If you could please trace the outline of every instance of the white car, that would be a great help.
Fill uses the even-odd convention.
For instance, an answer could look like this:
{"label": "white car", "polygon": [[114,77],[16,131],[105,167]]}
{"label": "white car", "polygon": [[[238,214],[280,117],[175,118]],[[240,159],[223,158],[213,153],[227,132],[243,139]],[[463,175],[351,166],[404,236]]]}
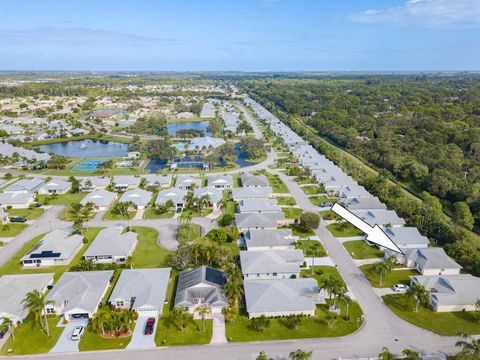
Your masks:
{"label": "white car", "polygon": [[396,292],[401,292],[406,291],[410,288],[409,287],[408,285],[401,284],[397,284],[392,287],[392,290]]}
{"label": "white car", "polygon": [[84,326],[80,325],[75,327],[72,333],[71,338],[72,341],[79,341],[81,338],[84,332]]}

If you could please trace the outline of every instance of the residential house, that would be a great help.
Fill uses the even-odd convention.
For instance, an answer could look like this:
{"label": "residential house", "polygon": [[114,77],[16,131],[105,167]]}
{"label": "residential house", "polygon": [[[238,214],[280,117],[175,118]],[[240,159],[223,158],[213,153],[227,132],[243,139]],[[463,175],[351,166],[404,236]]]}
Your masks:
{"label": "residential house", "polygon": [[271,197],[273,192],[272,188],[269,186],[265,187],[247,187],[233,188],[231,196],[234,201],[239,201],[245,199],[258,199]]}
{"label": "residential house", "polygon": [[10,207],[14,209],[27,208],[34,203],[34,195],[31,193],[0,193],[0,206],[3,206],[3,208],[10,208]]}
{"label": "residential house", "polygon": [[373,209],[371,210],[352,210],[351,212],[361,219],[366,222],[371,226],[378,225],[382,227],[388,227],[392,228],[401,227],[405,225],[405,220],[397,215],[395,211],[391,210],[377,210]]}
{"label": "residential house", "polygon": [[195,188],[194,191],[194,197],[196,198],[200,198],[204,197],[208,198],[208,206],[210,207],[217,208],[221,202],[223,198],[223,190],[218,188],[212,187],[207,187],[209,186],[202,188]]}
{"label": "residential house", "polygon": [[41,274],[26,274],[4,275],[0,277],[0,318],[6,317],[14,323],[21,322],[26,319],[29,314],[29,310],[25,308],[23,302],[27,294],[34,291],[37,291],[44,295],[49,285],[50,286],[53,282],[54,273],[43,273]]}
{"label": "residential house", "polygon": [[449,257],[442,248],[434,247],[428,247],[430,248],[410,249],[406,250],[404,256],[398,260],[399,262],[410,268],[414,268],[424,276],[435,275],[455,275],[459,274],[462,267]]}
{"label": "residential house", "polygon": [[148,175],[143,175],[142,177],[146,179],[146,188],[148,189],[169,188],[172,182],[172,175],[146,174]]}
{"label": "residential house", "polygon": [[84,205],[90,202],[93,203],[95,210],[99,211],[103,211],[108,209],[113,203],[117,199],[117,194],[106,190],[97,190],[90,193],[81,200],[79,204]]}
{"label": "residential house", "polygon": [[368,197],[350,198],[342,199],[339,203],[343,206],[351,211],[356,210],[386,210],[387,206],[380,201],[377,197]]}
{"label": "residential house", "polygon": [[313,278],[298,278],[296,279],[282,279],[274,280],[270,279],[256,280],[245,280],[244,284],[246,308],[247,314],[250,319],[262,316],[273,317],[294,315],[315,316],[316,304],[325,304],[325,294],[319,290],[317,281]]}
{"label": "residential house", "polygon": [[476,311],[475,303],[480,299],[480,278],[467,274],[460,274],[458,275],[417,276],[411,276],[411,283],[421,285],[429,291],[430,295],[430,299],[429,304],[433,311],[439,312]]}
{"label": "residential house", "polygon": [[203,152],[210,151],[224,144],[225,144],[225,140],[221,138],[205,137],[195,137],[197,138],[193,138],[188,147],[188,150],[199,152]]}
{"label": "residential house", "polygon": [[132,202],[134,205],[136,209],[142,210],[146,208],[149,204],[152,196],[153,194],[152,192],[137,188],[138,189],[129,190],[122,194],[119,201],[122,202]]}
{"label": "residential house", "polygon": [[118,309],[131,309],[137,312],[141,317],[155,317],[162,314],[163,307],[167,299],[167,290],[170,278],[171,268],[148,268],[146,269],[127,269],[123,270],[113,290],[109,300],[112,305]]}
{"label": "residential house", "polygon": [[342,199],[346,198],[350,198],[369,197],[371,196],[369,192],[362,186],[358,185],[345,185],[337,188],[331,189],[331,190],[327,192],[330,196],[334,196]]}
{"label": "residential house", "polygon": [[243,213],[274,213],[282,211],[278,204],[277,199],[242,199],[238,204],[238,212]]}
{"label": "residential house", "polygon": [[241,173],[240,176],[242,187],[254,188],[261,187],[268,187],[271,185],[270,184],[267,177],[263,174],[255,175],[247,173]]}
{"label": "residential house", "polygon": [[207,182],[207,186],[216,188],[221,189],[229,189],[233,188],[233,177],[230,175],[211,175],[210,177],[209,175]]}
{"label": "residential house", "polygon": [[280,250],[291,250],[295,249],[295,242],[293,238],[293,234],[291,229],[273,229],[257,230],[253,229],[246,232],[243,238],[246,247],[248,251]]}
{"label": "residential house", "polygon": [[45,298],[47,304],[44,311],[49,315],[63,315],[65,321],[83,318],[92,318],[106,293],[114,273],[113,269],[105,271],[65,272]]}
{"label": "residential house", "polygon": [[202,179],[187,175],[179,175],[176,180],[175,185],[175,187],[184,190],[193,190],[194,188],[198,188],[202,187]]}
{"label": "residential house", "polygon": [[46,234],[32,249],[31,249],[20,259],[24,268],[43,267],[58,265],[68,265],[83,246],[83,236],[78,234],[72,234],[68,231],[58,229]]}
{"label": "residential house", "polygon": [[254,279],[282,279],[299,277],[300,273],[300,268],[304,261],[304,255],[302,250],[266,250],[262,251],[240,251],[240,262],[244,279],[256,280]]}
{"label": "residential house", "polygon": [[[427,248],[429,244],[429,239],[421,235],[418,230],[414,227],[400,227],[394,228],[388,227],[384,229],[385,234],[396,244],[398,248],[404,252],[408,249],[417,248]],[[387,249],[385,254],[390,254],[394,256],[402,256],[398,253],[392,253]]]}
{"label": "residential house", "polygon": [[110,227],[100,231],[92,243],[88,248],[84,254],[84,258],[95,263],[107,263],[122,264],[127,261],[128,257],[132,256],[137,244],[137,233],[129,231],[122,233],[122,229]]}
{"label": "residential house", "polygon": [[79,179],[80,185],[80,190],[83,192],[90,192],[98,190],[105,190],[108,185],[109,185],[110,181],[110,179],[106,177],[84,177]]}
{"label": "residential house", "polygon": [[52,158],[48,153],[39,153],[33,150],[22,148],[24,147],[16,147],[8,143],[0,143],[0,155],[3,157],[13,157],[17,153],[20,158],[38,162],[46,162]]}
{"label": "residential house", "polygon": [[175,207],[179,208],[183,208],[185,205],[185,198],[188,192],[187,190],[179,189],[181,188],[173,187],[175,188],[164,189],[166,190],[161,190],[158,194],[156,199],[155,202],[156,205],[161,204],[165,204],[170,200],[172,201]]}
{"label": "residential house", "polygon": [[64,194],[71,190],[71,183],[67,181],[63,180],[59,178],[57,178],[50,181],[39,188],[38,193],[41,194]]}
{"label": "residential house", "polygon": [[37,192],[44,183],[44,180],[39,178],[34,178],[30,179],[22,179],[10,185],[2,191],[5,193],[19,193],[26,194],[30,193],[31,194]]}
{"label": "residential house", "polygon": [[226,283],[226,278],[220,270],[205,266],[201,266],[193,269],[187,269],[180,272],[178,280],[174,306],[177,307],[184,307],[189,313],[194,313],[195,309],[200,306],[207,306],[212,309],[212,313],[220,313],[223,308],[228,306],[228,300],[224,292],[223,288]]}
{"label": "residential house", "polygon": [[131,189],[137,188],[140,182],[140,177],[125,175],[122,175],[118,176],[113,176],[113,187],[114,191],[125,191]]}
{"label": "residential house", "polygon": [[285,219],[285,216],[283,212],[272,212],[270,213],[245,213],[235,214],[235,223],[240,232],[244,232],[248,230],[255,229],[273,229],[282,224]]}

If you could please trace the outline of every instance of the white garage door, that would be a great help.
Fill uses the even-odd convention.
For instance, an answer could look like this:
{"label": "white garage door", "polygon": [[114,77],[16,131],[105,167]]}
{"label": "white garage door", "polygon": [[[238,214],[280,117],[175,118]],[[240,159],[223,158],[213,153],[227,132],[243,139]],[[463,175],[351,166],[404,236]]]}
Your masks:
{"label": "white garage door", "polygon": [[137,313],[138,313],[140,317],[154,317],[158,316],[158,309],[154,308],[147,308],[145,309],[137,309]]}

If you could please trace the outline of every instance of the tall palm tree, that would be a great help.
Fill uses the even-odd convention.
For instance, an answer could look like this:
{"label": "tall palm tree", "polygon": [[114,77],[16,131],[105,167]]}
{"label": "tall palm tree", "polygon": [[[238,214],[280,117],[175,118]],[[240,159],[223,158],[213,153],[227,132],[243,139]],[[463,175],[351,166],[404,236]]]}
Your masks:
{"label": "tall palm tree", "polygon": [[15,341],[15,337],[13,323],[11,319],[7,317],[3,317],[1,318],[0,319],[0,332],[4,334],[6,334],[9,330],[11,334],[13,341]]}
{"label": "tall palm tree", "polygon": [[129,201],[125,201],[127,202],[118,202],[116,205],[116,209],[122,218],[127,221],[127,226],[130,227],[130,222],[131,214],[130,209],[134,206],[133,202]]}
{"label": "tall palm tree", "polygon": [[341,304],[345,304],[346,306],[346,314],[345,318],[348,319],[349,319],[349,305],[350,305],[352,301],[350,297],[348,295],[346,291],[342,292],[340,292],[337,296],[338,302]]}
{"label": "tall palm tree", "polygon": [[[465,334],[461,334],[461,335],[465,340],[458,341],[455,345],[462,348],[461,352],[459,353],[462,355],[468,355],[472,356],[472,359],[476,359],[480,358],[480,339],[472,339],[469,335]],[[469,339],[471,341],[466,341]]]}
{"label": "tall palm tree", "polygon": [[379,286],[383,285],[382,284],[383,276],[392,271],[393,269],[393,262],[390,257],[389,259],[376,263],[375,262],[374,268],[379,274]]}
{"label": "tall palm tree", "polygon": [[419,353],[407,348],[402,351],[403,356],[405,356],[401,359],[406,360],[422,360],[422,359]]}
{"label": "tall palm tree", "polygon": [[92,326],[93,330],[97,331],[100,330],[103,336],[105,333],[105,327],[106,325],[111,323],[112,319],[112,313],[109,307],[108,306],[104,306],[97,311],[92,321]]}
{"label": "tall palm tree", "polygon": [[298,349],[295,351],[290,352],[289,357],[292,360],[310,360],[312,357],[313,350],[308,352],[300,349]]}
{"label": "tall palm tree", "polygon": [[[53,300],[47,301],[46,302],[43,296],[39,291],[35,290],[34,291],[27,293],[25,299],[22,300],[22,305],[23,303],[24,308],[28,310],[28,312],[34,314],[35,321],[40,321],[40,325],[45,327],[47,337],[51,336],[50,335],[47,316],[45,309],[46,305],[55,303]],[[42,323],[42,312],[44,317],[44,326]]]}
{"label": "tall palm tree", "polygon": [[334,305],[333,303],[334,308],[336,308],[337,302],[338,297],[342,297],[346,296],[347,291],[345,287],[343,286],[344,285],[340,286],[337,284],[332,290],[332,291],[334,295]]}
{"label": "tall palm tree", "polygon": [[184,307],[175,307],[172,312],[171,315],[173,320],[177,323],[180,330],[181,331],[183,331],[192,317],[191,314],[188,313]]}
{"label": "tall palm tree", "polygon": [[202,332],[206,331],[205,330],[205,317],[211,313],[211,308],[205,305],[203,305],[196,308],[195,307],[195,312],[201,317],[202,323]]}
{"label": "tall palm tree", "polygon": [[224,289],[225,292],[228,298],[231,305],[235,307],[239,306],[238,305],[238,298],[243,295],[244,290],[240,282],[238,281],[236,282],[230,281],[225,284]]}
{"label": "tall palm tree", "polygon": [[235,263],[231,262],[225,262],[224,264],[223,271],[229,281],[232,282],[238,281],[241,277],[241,272],[239,268]]}
{"label": "tall palm tree", "polygon": [[379,360],[395,360],[395,356],[391,353],[387,347],[383,347],[382,351],[378,356]]}
{"label": "tall palm tree", "polygon": [[405,295],[408,298],[414,298],[416,301],[416,305],[414,311],[418,312],[419,303],[426,304],[428,303],[429,294],[428,292],[422,285],[418,284],[412,284],[406,292]]}
{"label": "tall palm tree", "polygon": [[178,219],[179,223],[187,228],[187,239],[189,243],[190,241],[190,223],[192,222],[193,218],[191,211],[183,211],[180,215]]}

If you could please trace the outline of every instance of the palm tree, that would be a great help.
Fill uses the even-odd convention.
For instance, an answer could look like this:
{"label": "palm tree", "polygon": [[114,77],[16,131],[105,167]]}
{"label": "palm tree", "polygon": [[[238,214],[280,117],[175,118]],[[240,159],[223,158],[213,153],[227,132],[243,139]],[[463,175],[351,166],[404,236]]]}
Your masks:
{"label": "palm tree", "polygon": [[[480,339],[473,339],[466,334],[461,334],[461,335],[465,340],[458,341],[455,345],[462,348],[460,354],[466,356],[472,356],[472,359],[476,359],[480,358]],[[467,341],[468,338],[471,341]]]}
{"label": "palm tree", "polygon": [[418,307],[420,303],[425,304],[429,303],[428,302],[429,293],[428,292],[422,285],[418,284],[412,284],[406,292],[405,295],[408,298],[414,298],[416,301],[416,305],[414,311],[418,313]]}
{"label": "palm tree", "polygon": [[127,222],[127,226],[130,227],[130,220],[131,216],[130,209],[131,208],[134,206],[133,202],[129,201],[125,201],[127,202],[118,202],[115,207],[118,212],[122,218],[123,217]]}
{"label": "palm tree", "polygon": [[192,315],[188,313],[184,307],[175,307],[171,313],[173,321],[177,322],[180,331],[183,331],[186,326],[187,326],[188,322],[192,319]]}
{"label": "palm tree", "polygon": [[383,285],[382,284],[383,275],[385,275],[393,270],[393,263],[392,258],[390,258],[383,261],[376,263],[375,262],[374,268],[379,274],[379,286]]}
{"label": "palm tree", "polygon": [[342,297],[346,296],[347,291],[344,286],[340,286],[336,285],[332,290],[332,291],[334,295],[334,302],[333,306],[336,310],[337,301],[338,297]]}
{"label": "palm tree", "polygon": [[383,347],[382,351],[378,356],[379,360],[395,360],[395,356],[391,353],[387,347]]}
{"label": "palm tree", "polygon": [[191,212],[189,211],[183,211],[180,215],[178,219],[179,223],[187,228],[187,237],[189,243],[190,241],[190,223],[192,222],[193,216]]}
{"label": "palm tree", "polygon": [[238,298],[243,295],[243,288],[240,282],[236,281],[235,282],[231,281],[230,281],[225,284],[224,289],[224,290],[226,294],[229,299],[230,304],[234,307],[238,307]]}
{"label": "palm tree", "polygon": [[[28,312],[34,314],[35,321],[40,321],[40,325],[45,327],[47,337],[51,336],[50,335],[47,316],[45,309],[45,305],[52,304],[55,302],[53,300],[45,301],[42,294],[39,291],[35,290],[34,291],[27,293],[25,299],[21,301],[25,308]],[[44,316],[45,325],[42,324],[42,312]]]}
{"label": "palm tree", "polygon": [[234,282],[239,280],[241,276],[241,272],[239,268],[235,263],[229,262],[225,262],[224,264],[223,271],[227,278],[230,282]]}
{"label": "palm tree", "polygon": [[402,351],[403,356],[405,356],[401,359],[408,360],[422,360],[422,359],[419,353],[407,348]]}
{"label": "palm tree", "polygon": [[295,351],[290,352],[289,357],[292,360],[310,360],[312,357],[313,350],[308,352],[300,349],[298,349]]}
{"label": "palm tree", "polygon": [[108,306],[104,306],[97,311],[92,321],[92,326],[93,330],[97,331],[100,330],[103,336],[105,333],[105,327],[106,325],[111,323],[112,319],[112,313],[109,307]]}
{"label": "palm tree", "polygon": [[346,306],[346,315],[345,317],[348,321],[349,317],[349,305],[350,305],[352,301],[351,299],[346,292],[341,292],[337,294],[337,298],[339,303],[341,304],[345,304]]}
{"label": "palm tree", "polygon": [[197,306],[199,307],[195,308],[195,312],[201,317],[202,323],[202,332],[206,331],[205,330],[205,317],[211,313],[211,308],[205,305],[201,305],[203,306]]}
{"label": "palm tree", "polygon": [[0,318],[0,332],[4,334],[6,334],[9,330],[11,334],[13,341],[15,341],[15,337],[14,332],[13,323],[11,319],[7,317],[4,317]]}

